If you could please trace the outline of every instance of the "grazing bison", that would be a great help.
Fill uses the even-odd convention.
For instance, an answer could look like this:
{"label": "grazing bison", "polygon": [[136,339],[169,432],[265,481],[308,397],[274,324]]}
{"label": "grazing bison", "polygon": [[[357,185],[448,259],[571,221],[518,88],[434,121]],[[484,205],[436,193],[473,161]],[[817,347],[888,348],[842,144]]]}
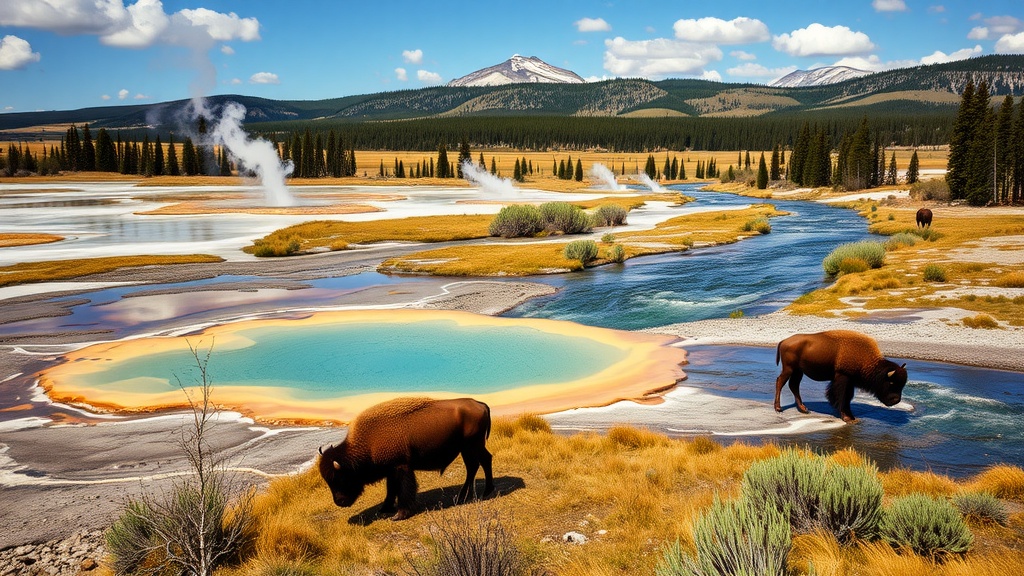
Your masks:
{"label": "grazing bison", "polygon": [[400,398],[373,406],[360,414],[350,425],[347,437],[338,445],[320,451],[319,470],[331,491],[335,503],[342,507],[351,506],[362,493],[366,485],[386,479],[386,495],[380,511],[389,514],[398,511],[391,519],[400,520],[408,518],[415,503],[417,486],[414,470],[435,470],[442,472],[461,453],[468,475],[455,501],[461,504],[474,495],[474,481],[477,470],[482,466],[485,474],[485,496],[493,492],[492,456],[484,446],[491,428],[490,411],[487,405],[472,399],[433,400],[426,398]]}
{"label": "grazing bison", "polygon": [[926,208],[920,208],[916,214],[916,222],[918,227],[927,227],[931,225],[933,214],[931,210]]}
{"label": "grazing bison", "polygon": [[900,402],[903,389],[907,381],[905,365],[900,366],[884,358],[874,340],[867,336],[853,331],[836,330],[812,334],[798,334],[785,339],[778,344],[776,362],[782,364],[782,370],[776,381],[774,406],[776,411],[781,412],[780,395],[783,385],[788,381],[799,412],[808,413],[799,393],[799,385],[804,374],[815,381],[830,381],[826,393],[829,403],[837,410],[844,421],[851,422],[856,420],[851,411],[850,405],[856,387],[871,392],[886,406],[892,406]]}

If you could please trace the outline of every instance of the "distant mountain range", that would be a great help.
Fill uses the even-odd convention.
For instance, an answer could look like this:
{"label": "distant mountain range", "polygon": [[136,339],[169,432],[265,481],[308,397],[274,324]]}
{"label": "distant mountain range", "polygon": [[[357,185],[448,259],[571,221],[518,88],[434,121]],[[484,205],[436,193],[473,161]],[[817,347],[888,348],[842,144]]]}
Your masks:
{"label": "distant mountain range", "polygon": [[871,74],[871,72],[844,66],[829,66],[808,70],[797,70],[770,83],[769,86],[778,87],[795,87],[818,86],[846,81]]}
{"label": "distant mountain range", "polygon": [[[802,79],[790,79],[800,87],[729,83],[692,79],[647,80],[630,78],[585,83],[574,73],[545,64],[540,59],[517,57],[458,79],[466,84],[370,94],[312,101],[275,100],[235,95],[219,95],[208,98],[211,108],[233,100],[247,107],[246,125],[257,129],[260,123],[272,123],[273,129],[289,130],[289,120],[303,123],[369,121],[465,116],[488,116],[745,117],[833,110],[868,114],[873,110],[899,111],[911,114],[955,107],[967,82],[987,82],[992,96],[1024,95],[1024,55],[991,55],[960,61],[867,74],[827,84],[818,83],[863,71],[836,68],[811,70]],[[153,104],[88,108],[78,110],[0,114],[0,131],[46,126],[50,134],[70,122],[117,129],[176,129],[173,121],[188,103],[187,99]],[[489,84],[500,78],[521,78],[517,83]],[[0,133],[0,141],[9,139]]]}
{"label": "distant mountain range", "polygon": [[515,54],[509,59],[497,65],[479,70],[449,82],[447,86],[494,86],[519,83],[557,83],[561,84],[584,83],[584,79],[571,71],[553,66],[536,57],[525,57]]}

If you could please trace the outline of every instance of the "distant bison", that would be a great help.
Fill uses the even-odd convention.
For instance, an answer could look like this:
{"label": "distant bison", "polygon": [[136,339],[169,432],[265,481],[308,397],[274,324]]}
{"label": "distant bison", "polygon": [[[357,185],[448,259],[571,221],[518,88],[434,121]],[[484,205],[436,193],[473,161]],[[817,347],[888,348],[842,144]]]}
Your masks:
{"label": "distant bison", "polygon": [[926,208],[920,208],[916,214],[916,222],[918,227],[926,227],[931,225],[933,214],[931,210]]}
{"label": "distant bison", "polygon": [[458,503],[466,502],[474,493],[475,472],[482,466],[485,474],[485,496],[493,492],[492,456],[484,446],[491,428],[490,411],[487,405],[472,399],[434,400],[426,398],[401,398],[379,404],[364,411],[351,423],[347,436],[340,444],[320,451],[319,470],[331,491],[335,503],[342,507],[351,506],[362,493],[366,485],[386,479],[386,495],[380,511],[387,514],[397,511],[391,519],[400,520],[410,517],[418,490],[414,470],[435,470],[442,472],[461,453],[467,472],[466,479],[456,499]]}
{"label": "distant bison", "polygon": [[783,385],[788,381],[799,412],[808,413],[799,393],[799,385],[804,374],[815,381],[830,381],[825,393],[829,402],[846,422],[855,421],[850,405],[856,387],[872,393],[886,406],[892,406],[900,402],[903,389],[907,381],[905,365],[900,366],[884,358],[874,340],[867,336],[853,331],[835,330],[812,334],[798,334],[785,339],[778,344],[776,362],[782,364],[782,371],[777,378],[774,405],[776,411],[781,412],[780,395]]}

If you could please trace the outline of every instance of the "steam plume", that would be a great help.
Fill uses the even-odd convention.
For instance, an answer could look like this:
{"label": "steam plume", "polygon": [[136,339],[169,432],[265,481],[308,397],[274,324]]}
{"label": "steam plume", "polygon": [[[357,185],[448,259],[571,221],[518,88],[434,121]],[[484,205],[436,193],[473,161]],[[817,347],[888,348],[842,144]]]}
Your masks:
{"label": "steam plume", "polygon": [[511,179],[505,178],[500,178],[481,168],[475,164],[470,160],[464,160],[461,166],[464,179],[479,187],[485,191],[495,193],[501,196],[511,196],[516,194],[516,188]]}

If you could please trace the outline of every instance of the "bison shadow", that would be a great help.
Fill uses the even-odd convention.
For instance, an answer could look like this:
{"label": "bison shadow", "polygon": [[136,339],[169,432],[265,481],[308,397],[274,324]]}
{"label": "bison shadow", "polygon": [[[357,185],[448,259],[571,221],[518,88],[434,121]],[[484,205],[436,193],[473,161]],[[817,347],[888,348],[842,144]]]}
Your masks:
{"label": "bison shadow", "polygon": [[[413,512],[414,516],[425,510],[439,510],[456,506],[455,501],[462,484],[455,484],[447,487],[436,488],[418,493],[416,497],[416,506]],[[512,476],[494,477],[494,492],[488,496],[479,500],[493,499],[508,494],[525,487],[525,481],[521,478]],[[365,509],[349,518],[349,524],[366,526],[381,518],[388,518],[391,514],[385,515],[380,514],[381,503]],[[477,494],[482,494],[484,489],[484,479],[478,479],[475,485]]]}
{"label": "bison shadow", "polygon": [[[901,426],[909,423],[912,413],[898,409],[894,409],[871,403],[862,403],[855,400],[851,405],[858,420],[872,420],[895,426]],[[826,401],[809,401],[805,403],[811,414],[831,415],[838,418],[839,412]],[[783,410],[796,409],[795,403],[783,404]]]}

